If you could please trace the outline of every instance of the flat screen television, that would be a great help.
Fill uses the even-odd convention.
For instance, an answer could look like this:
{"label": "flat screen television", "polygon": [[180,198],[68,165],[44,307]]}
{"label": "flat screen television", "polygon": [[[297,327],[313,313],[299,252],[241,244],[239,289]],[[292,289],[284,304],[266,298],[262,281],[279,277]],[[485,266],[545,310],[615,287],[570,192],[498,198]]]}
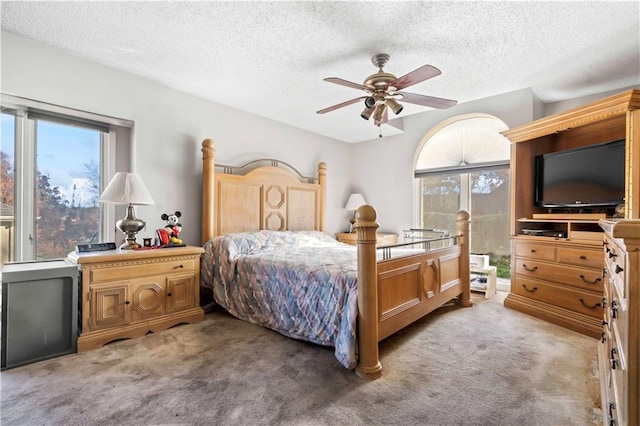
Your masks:
{"label": "flat screen television", "polygon": [[545,154],[535,157],[535,204],[542,207],[553,208],[576,208],[611,207],[624,202],[625,190],[625,140],[611,142]]}

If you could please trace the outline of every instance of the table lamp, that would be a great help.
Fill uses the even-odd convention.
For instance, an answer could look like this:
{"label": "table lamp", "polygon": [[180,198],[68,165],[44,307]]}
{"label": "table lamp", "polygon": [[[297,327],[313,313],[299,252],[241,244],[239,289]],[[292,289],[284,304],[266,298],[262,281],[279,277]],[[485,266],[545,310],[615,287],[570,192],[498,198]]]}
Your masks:
{"label": "table lamp", "polygon": [[113,178],[107,186],[100,197],[100,202],[119,204],[128,204],[126,217],[116,222],[116,227],[125,234],[126,240],[120,247],[120,249],[128,250],[141,247],[136,241],[136,234],[146,226],[145,222],[137,218],[132,205],[154,205],[154,201],[151,197],[140,176],[135,173],[131,173],[117,172]]}
{"label": "table lamp", "polygon": [[367,204],[362,194],[358,193],[352,193],[349,197],[347,202],[345,206],[345,210],[349,210],[353,211],[353,216],[350,221],[350,233],[354,232],[353,227],[355,223],[355,211],[361,206]]}

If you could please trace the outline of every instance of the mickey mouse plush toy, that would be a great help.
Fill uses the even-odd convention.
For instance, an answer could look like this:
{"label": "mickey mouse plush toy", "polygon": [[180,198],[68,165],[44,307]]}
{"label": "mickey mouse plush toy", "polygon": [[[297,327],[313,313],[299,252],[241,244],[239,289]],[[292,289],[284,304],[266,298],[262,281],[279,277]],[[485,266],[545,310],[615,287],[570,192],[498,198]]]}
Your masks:
{"label": "mickey mouse plush toy", "polygon": [[182,240],[178,238],[179,235],[182,229],[182,225],[178,222],[178,218],[182,216],[180,211],[177,211],[173,214],[162,214],[160,219],[167,221],[167,223],[164,228],[157,229],[156,232],[161,246],[174,245],[182,245]]}

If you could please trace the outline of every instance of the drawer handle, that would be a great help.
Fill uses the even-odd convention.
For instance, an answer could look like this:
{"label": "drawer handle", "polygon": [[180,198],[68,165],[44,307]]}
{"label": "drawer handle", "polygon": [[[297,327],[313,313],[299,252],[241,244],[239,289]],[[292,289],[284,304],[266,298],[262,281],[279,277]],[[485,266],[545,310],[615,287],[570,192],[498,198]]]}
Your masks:
{"label": "drawer handle", "polygon": [[617,253],[616,255],[613,251],[610,251],[609,254],[609,258],[612,258],[617,257]]}
{"label": "drawer handle", "polygon": [[129,302],[128,300],[124,302],[126,305],[130,304],[130,300]]}
{"label": "drawer handle", "polygon": [[625,269],[621,268],[618,264],[617,266],[616,264],[615,271],[616,274],[621,272]]}
{"label": "drawer handle", "polygon": [[603,332],[601,332],[601,337],[600,339],[601,343],[605,343],[606,341],[606,334],[603,330]]}
{"label": "drawer handle", "polygon": [[588,258],[584,255],[580,255],[579,257],[581,260],[585,260]]}
{"label": "drawer handle", "polygon": [[533,289],[531,289],[531,290],[526,287],[526,284],[524,284],[522,285],[524,289],[528,292],[532,293],[536,292],[538,288],[537,287],[533,287]]}
{"label": "drawer handle", "polygon": [[597,283],[602,280],[601,279],[600,277],[595,278],[593,281],[590,281],[585,278],[584,275],[581,274],[579,277],[583,280],[582,281],[588,284],[592,284],[592,285]]}
{"label": "drawer handle", "polygon": [[590,309],[594,309],[599,307],[603,305],[601,303],[597,303],[593,305],[587,305],[583,299],[581,297],[579,300],[584,307]]}
{"label": "drawer handle", "polygon": [[527,267],[527,265],[525,264],[523,264],[523,268],[527,271],[531,272],[535,272],[538,268],[539,267],[535,266],[532,268]]}
{"label": "drawer handle", "polygon": [[611,369],[614,370],[616,369],[617,362],[615,358],[615,354],[617,353],[617,350],[614,346],[610,351],[610,361]]}
{"label": "drawer handle", "polygon": [[535,253],[537,251],[535,249],[531,249],[531,253]]}
{"label": "drawer handle", "polygon": [[615,300],[612,300],[611,305],[611,309],[610,307],[611,313],[611,317],[612,319],[616,319],[617,317],[618,308],[617,304]]}
{"label": "drawer handle", "polygon": [[172,296],[172,294],[170,291],[167,295],[168,297]]}
{"label": "drawer handle", "polygon": [[611,426],[615,425],[615,421],[613,418],[613,411],[616,408],[615,403],[609,403],[608,412],[609,419],[610,423]]}
{"label": "drawer handle", "polygon": [[185,267],[183,266],[185,265],[181,264],[176,267],[176,268],[181,269]]}
{"label": "drawer handle", "polygon": [[603,296],[602,299],[602,307],[605,308],[607,307],[607,301],[606,297]]}

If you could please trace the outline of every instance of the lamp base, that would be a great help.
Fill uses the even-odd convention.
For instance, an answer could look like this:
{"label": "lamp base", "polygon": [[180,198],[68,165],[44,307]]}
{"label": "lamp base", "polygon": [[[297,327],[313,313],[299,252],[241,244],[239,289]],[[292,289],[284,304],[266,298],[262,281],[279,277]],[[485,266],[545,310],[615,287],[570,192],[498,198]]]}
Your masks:
{"label": "lamp base", "polygon": [[145,222],[135,217],[133,206],[129,203],[127,210],[127,217],[116,222],[116,227],[125,234],[126,240],[120,247],[121,250],[131,250],[141,247],[136,241],[136,234],[145,227]]}
{"label": "lamp base", "polygon": [[134,238],[134,240],[128,240],[128,239],[118,248],[121,250],[131,250],[136,249],[141,247],[141,245],[136,242]]}
{"label": "lamp base", "polygon": [[355,215],[355,211],[354,214],[350,221],[350,224],[349,233],[354,233],[355,231],[354,227],[356,220]]}

